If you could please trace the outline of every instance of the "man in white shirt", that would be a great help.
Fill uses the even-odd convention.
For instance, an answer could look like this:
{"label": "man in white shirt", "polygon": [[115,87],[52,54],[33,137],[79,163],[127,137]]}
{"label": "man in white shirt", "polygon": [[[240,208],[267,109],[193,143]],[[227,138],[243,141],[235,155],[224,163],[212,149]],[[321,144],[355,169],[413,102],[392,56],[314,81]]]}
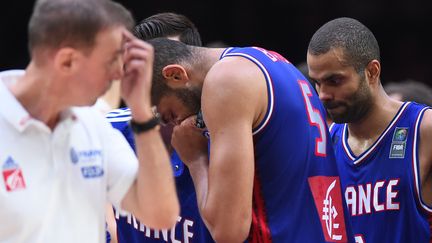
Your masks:
{"label": "man in white shirt", "polygon": [[[29,46],[32,58],[25,71],[9,71],[0,73],[0,163],[2,171],[0,182],[0,242],[105,242],[104,206],[107,201],[135,215],[142,222],[154,228],[171,228],[176,221],[179,209],[169,158],[157,129],[158,121],[152,114],[150,101],[151,73],[153,62],[153,50],[150,45],[137,39],[128,31],[134,24],[130,13],[119,4],[106,0],[41,0],[36,3],[29,25]],[[89,107],[110,87],[111,80],[121,79],[121,95],[133,113],[131,125],[134,130],[138,160],[121,134],[112,128],[99,111]]]}

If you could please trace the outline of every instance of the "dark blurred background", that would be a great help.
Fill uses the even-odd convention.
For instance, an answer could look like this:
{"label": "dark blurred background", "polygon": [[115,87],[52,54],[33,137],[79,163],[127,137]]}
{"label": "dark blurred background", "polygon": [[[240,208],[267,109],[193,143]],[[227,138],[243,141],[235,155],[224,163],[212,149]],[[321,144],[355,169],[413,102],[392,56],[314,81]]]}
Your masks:
{"label": "dark blurred background", "polygon": [[[415,1],[345,0],[330,0],[326,1],[310,0],[291,1],[287,0],[268,0],[254,1],[238,0],[224,1],[162,0],[117,0],[131,10],[137,21],[156,13],[164,11],[171,11],[185,14],[196,24],[206,45],[216,41],[221,41],[229,45],[237,46],[256,45],[279,52],[296,65],[305,61],[306,51],[309,39],[317,28],[332,18],[346,16],[358,19],[373,31],[380,45],[382,61],[382,83],[410,78],[432,85],[432,51],[431,42],[432,18],[432,4],[427,1]],[[15,68],[25,68],[28,58],[26,28],[34,2],[29,0],[2,0],[0,48],[0,70]]]}

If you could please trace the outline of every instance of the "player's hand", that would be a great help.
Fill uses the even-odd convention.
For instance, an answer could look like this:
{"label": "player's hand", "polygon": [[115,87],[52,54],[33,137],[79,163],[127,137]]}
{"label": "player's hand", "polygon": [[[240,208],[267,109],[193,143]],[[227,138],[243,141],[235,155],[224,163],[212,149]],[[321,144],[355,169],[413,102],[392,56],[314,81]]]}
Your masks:
{"label": "player's hand", "polygon": [[208,142],[207,138],[202,135],[204,129],[197,128],[195,124],[196,122],[196,116],[190,116],[174,127],[172,136],[171,143],[175,149],[182,161],[189,167],[190,167],[192,163],[208,156]]}
{"label": "player's hand", "polygon": [[153,69],[154,51],[151,45],[135,37],[129,32],[125,30],[123,33],[123,37],[125,41],[124,46],[125,51],[123,56],[124,64],[124,75],[121,84],[121,95],[128,106],[131,109],[133,118],[138,121],[144,121],[149,119],[151,115],[151,100],[150,95]]}

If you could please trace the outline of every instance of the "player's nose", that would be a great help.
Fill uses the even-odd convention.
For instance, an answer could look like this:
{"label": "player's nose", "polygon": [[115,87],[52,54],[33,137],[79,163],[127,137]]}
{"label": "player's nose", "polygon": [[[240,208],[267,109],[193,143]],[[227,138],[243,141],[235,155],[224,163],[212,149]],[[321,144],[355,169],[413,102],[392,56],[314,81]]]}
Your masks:
{"label": "player's nose", "polygon": [[317,87],[317,89],[319,96],[320,100],[324,102],[324,101],[328,101],[333,99],[333,94],[332,90],[324,85],[320,85],[320,87]]}

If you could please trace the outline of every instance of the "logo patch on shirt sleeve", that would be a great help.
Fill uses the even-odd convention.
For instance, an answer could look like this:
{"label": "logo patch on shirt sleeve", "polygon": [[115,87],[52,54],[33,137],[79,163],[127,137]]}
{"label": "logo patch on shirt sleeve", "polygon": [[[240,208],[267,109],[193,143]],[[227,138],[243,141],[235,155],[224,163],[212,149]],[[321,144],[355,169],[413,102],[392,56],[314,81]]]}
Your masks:
{"label": "logo patch on shirt sleeve", "polygon": [[26,184],[23,175],[22,171],[19,165],[10,157],[8,157],[6,161],[4,163],[2,167],[2,172],[4,181],[6,188],[7,191],[10,192],[26,188]]}
{"label": "logo patch on shirt sleeve", "polygon": [[339,177],[317,176],[307,178],[312,192],[315,203],[320,220],[326,242],[347,242],[347,238],[343,205]]}
{"label": "logo patch on shirt sleeve", "polygon": [[389,158],[404,158],[405,156],[406,145],[408,134],[408,128],[400,127],[396,127],[393,136],[391,145],[390,150]]}
{"label": "logo patch on shirt sleeve", "polygon": [[104,169],[99,166],[85,166],[81,167],[81,170],[83,177],[88,179],[91,178],[101,177],[104,173]]}
{"label": "logo patch on shirt sleeve", "polygon": [[87,163],[92,163],[96,162],[102,158],[103,154],[101,149],[86,149],[78,150],[72,147],[70,150],[70,157],[71,161],[73,164],[84,163],[89,164]]}

